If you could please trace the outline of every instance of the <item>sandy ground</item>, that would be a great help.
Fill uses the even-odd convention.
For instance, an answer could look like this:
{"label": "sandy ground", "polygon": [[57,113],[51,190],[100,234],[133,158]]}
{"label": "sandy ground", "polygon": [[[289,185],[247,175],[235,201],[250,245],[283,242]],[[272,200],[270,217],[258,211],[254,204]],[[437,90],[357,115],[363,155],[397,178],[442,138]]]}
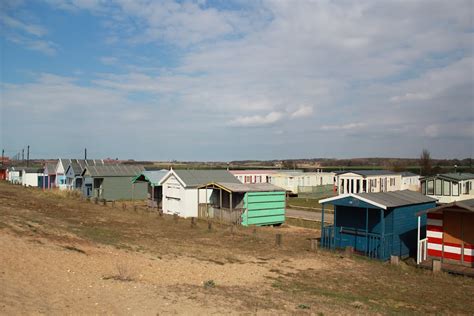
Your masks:
{"label": "sandy ground", "polygon": [[[230,311],[239,312],[238,300],[226,298],[225,293],[219,293],[219,288],[235,288],[244,287],[252,293],[271,289],[271,279],[278,276],[277,272],[292,273],[306,268],[317,269],[323,267],[322,263],[311,259],[294,261],[280,260],[268,260],[263,262],[255,258],[240,257],[239,262],[223,264],[201,261],[194,258],[172,255],[160,258],[147,254],[126,251],[107,246],[98,246],[85,242],[76,245],[56,243],[40,238],[21,238],[3,231],[0,235],[0,279],[1,287],[0,310],[2,314],[22,314],[26,313],[61,314],[65,311],[69,313],[100,314],[138,314],[142,315],[171,314],[222,314]],[[208,280],[214,280],[220,287],[205,289],[202,285]],[[267,309],[259,311],[258,308],[252,312],[270,314],[278,310]],[[113,278],[132,278],[132,281],[121,281]],[[249,309],[242,307],[241,311]]]}

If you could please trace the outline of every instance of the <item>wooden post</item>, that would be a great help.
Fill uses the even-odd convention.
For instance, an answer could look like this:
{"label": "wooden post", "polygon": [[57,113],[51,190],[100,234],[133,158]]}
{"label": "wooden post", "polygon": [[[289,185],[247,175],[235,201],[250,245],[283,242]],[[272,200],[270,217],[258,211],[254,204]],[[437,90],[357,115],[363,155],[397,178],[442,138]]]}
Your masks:
{"label": "wooden post", "polygon": [[137,206],[135,205],[133,205],[133,208],[134,212],[137,212]]}
{"label": "wooden post", "polygon": [[125,210],[126,208],[126,204],[124,203],[122,203],[122,209]]}
{"label": "wooden post", "polygon": [[112,203],[112,207],[115,207],[115,200],[113,200]]}
{"label": "wooden post", "polygon": [[433,273],[437,273],[441,272],[442,268],[442,265],[440,260],[433,260],[432,263],[432,269]]}
{"label": "wooden post", "polygon": [[354,248],[351,246],[346,246],[345,251],[345,255],[348,257],[352,257],[353,251],[354,253]]}
{"label": "wooden post", "polygon": [[191,217],[191,228],[197,227],[196,226],[196,218],[195,217]]}
{"label": "wooden post", "polygon": [[151,207],[153,211],[154,208],[154,201],[155,203],[154,198],[154,185],[151,185],[152,192],[151,197]]}
{"label": "wooden post", "polygon": [[208,221],[208,231],[211,231],[212,229],[212,222],[210,221]]}
{"label": "wooden post", "polygon": [[173,219],[176,224],[178,221],[178,214],[174,213],[176,214],[173,214]]}
{"label": "wooden post", "polygon": [[107,203],[106,199],[103,199],[102,202],[103,206],[106,206],[107,204]]}
{"label": "wooden post", "polygon": [[276,233],[276,238],[275,240],[276,246],[279,246],[277,247],[281,246],[282,242],[282,235],[278,233],[277,235]]}
{"label": "wooden post", "polygon": [[310,249],[313,251],[317,251],[318,247],[318,240],[315,238],[311,238],[310,241]]}
{"label": "wooden post", "polygon": [[399,257],[394,255],[391,255],[390,260],[390,264],[393,265],[399,265]]}

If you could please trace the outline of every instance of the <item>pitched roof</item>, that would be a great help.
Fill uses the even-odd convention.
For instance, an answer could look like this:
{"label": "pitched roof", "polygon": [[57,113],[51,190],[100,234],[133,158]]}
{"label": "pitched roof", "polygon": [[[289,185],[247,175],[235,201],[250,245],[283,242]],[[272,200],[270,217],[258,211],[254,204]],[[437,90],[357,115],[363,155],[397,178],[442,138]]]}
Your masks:
{"label": "pitched roof", "polygon": [[37,168],[30,167],[21,169],[22,170],[26,173],[39,173],[43,174],[44,170],[44,168]]}
{"label": "pitched roof", "polygon": [[384,209],[397,207],[402,206],[428,203],[438,201],[435,199],[427,196],[420,193],[408,190],[403,190],[401,191],[371,193],[343,194],[335,197],[324,199],[319,201],[319,203],[325,203],[342,199],[349,197],[352,197]]}
{"label": "pitched roof", "polygon": [[240,174],[272,174],[277,173],[277,170],[270,169],[266,170],[267,169],[251,170],[242,170],[238,169],[240,170],[229,170],[229,172],[235,175]]}
{"label": "pitched roof", "polygon": [[46,163],[45,166],[44,170],[48,172],[48,174],[52,174],[56,172],[56,167],[57,163]]}
{"label": "pitched roof", "polygon": [[213,182],[234,183],[240,183],[229,171],[225,170],[171,170],[166,177],[162,179],[161,183],[173,173],[182,181],[185,187],[195,187],[209,183]]}
{"label": "pitched roof", "polygon": [[440,206],[427,210],[422,211],[417,213],[416,215],[419,216],[423,215],[427,213],[443,213],[444,211],[448,211],[451,209],[458,210],[460,209],[469,212],[473,212],[474,214],[474,199],[469,199],[467,200],[463,200],[457,201],[450,203],[444,204]]}
{"label": "pitched roof", "polygon": [[389,170],[352,170],[348,171],[344,171],[337,174],[340,175],[348,173],[354,173],[365,177],[368,176],[388,175],[396,175],[398,174],[394,172]]}
{"label": "pitched roof", "polygon": [[402,177],[411,177],[420,176],[416,174],[411,172],[402,172],[398,174],[401,174]]}
{"label": "pitched roof", "polygon": [[86,173],[92,177],[133,177],[145,170],[143,166],[139,165],[128,165],[118,164],[116,165],[89,166],[86,166],[82,172],[82,175],[86,174]]}
{"label": "pitched roof", "polygon": [[459,181],[474,179],[474,174],[470,173],[444,173],[446,174],[442,174],[436,175],[439,177],[452,180]]}
{"label": "pitched roof", "polygon": [[247,192],[285,192],[285,189],[282,188],[269,183],[254,183],[250,184],[238,183],[213,182],[202,186],[199,188],[203,188],[207,186],[214,185],[220,187],[229,192],[234,192],[234,193],[238,192],[242,193]]}
{"label": "pitched roof", "polygon": [[164,169],[160,170],[152,170],[144,171],[136,176],[132,181],[133,183],[137,182],[144,181],[148,182],[154,186],[158,186],[162,178],[165,177],[168,172],[168,170]]}

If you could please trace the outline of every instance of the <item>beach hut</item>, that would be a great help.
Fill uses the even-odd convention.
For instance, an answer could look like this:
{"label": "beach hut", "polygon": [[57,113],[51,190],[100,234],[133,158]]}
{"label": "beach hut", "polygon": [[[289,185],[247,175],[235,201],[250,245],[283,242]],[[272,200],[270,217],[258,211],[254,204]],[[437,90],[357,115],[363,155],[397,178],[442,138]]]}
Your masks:
{"label": "beach hut", "polygon": [[21,183],[23,186],[34,187],[38,187],[42,188],[43,186],[43,182],[47,180],[47,176],[45,179],[44,173],[44,169],[40,168],[23,168],[21,171]]}
{"label": "beach hut", "polygon": [[163,195],[163,212],[169,214],[176,214],[182,217],[198,217],[198,200],[204,202],[209,201],[212,190],[198,190],[198,187],[213,182],[236,183],[242,183],[227,170],[175,170],[171,169],[163,179],[158,183],[162,185]]}
{"label": "beach hut", "polygon": [[132,185],[132,179],[138,174],[145,170],[143,166],[133,165],[118,164],[116,165],[86,166],[82,172],[81,176],[83,179],[83,195],[86,197],[91,197],[100,199],[104,199],[108,201],[123,200],[144,200],[147,195],[147,185],[144,183],[137,183]]}
{"label": "beach hut", "polygon": [[[363,193],[342,195],[318,201],[322,204],[322,225],[321,246],[329,249],[352,247],[357,252],[381,260],[387,260],[392,255],[402,257],[411,256],[415,257],[417,246],[417,220],[415,213],[436,207],[436,200],[416,192],[405,190],[391,192]],[[328,226],[324,226],[325,205],[332,204],[334,208],[334,224]],[[426,224],[426,216],[420,219],[422,223]]]}
{"label": "beach hut", "polygon": [[226,223],[241,224],[245,226],[254,225],[258,226],[271,225],[279,225],[285,222],[286,190],[280,187],[267,183],[236,183],[212,182],[198,188],[207,191],[211,189],[212,191],[208,202],[198,200],[199,210],[198,216],[202,218],[212,218]]}
{"label": "beach hut", "polygon": [[419,212],[416,215],[420,218],[427,215],[427,226],[419,225],[418,230],[418,250],[417,263],[422,264],[426,261],[439,260],[444,264],[457,265],[470,267],[474,267],[474,199],[457,201]]}
{"label": "beach hut", "polygon": [[152,208],[162,208],[162,198],[163,196],[162,191],[162,187],[160,184],[161,179],[168,173],[168,170],[163,170],[156,170],[144,171],[133,178],[132,181],[133,184],[138,183],[147,183],[148,189],[147,195],[148,199],[148,206]]}

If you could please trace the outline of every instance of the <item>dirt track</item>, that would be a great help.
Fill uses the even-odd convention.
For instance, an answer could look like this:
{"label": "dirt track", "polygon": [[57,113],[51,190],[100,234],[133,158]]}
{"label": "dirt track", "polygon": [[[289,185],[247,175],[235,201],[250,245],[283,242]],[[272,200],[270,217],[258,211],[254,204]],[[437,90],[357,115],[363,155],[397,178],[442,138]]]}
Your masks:
{"label": "dirt track", "polygon": [[[171,217],[160,217],[146,213],[94,205],[52,193],[0,184],[0,314],[134,314],[138,315],[175,314],[336,314],[425,313],[448,313],[467,314],[473,310],[472,295],[474,291],[474,280],[444,275],[434,277],[429,273],[404,266],[394,267],[357,257],[349,258],[329,252],[310,252],[307,238],[317,235],[316,231],[290,227],[276,228],[259,228],[255,235],[253,229],[240,228],[232,233],[228,227],[216,225],[210,233],[206,223],[198,223],[197,227],[191,229],[189,221],[181,220],[176,223]],[[283,234],[283,247],[274,247],[275,232]],[[214,286],[203,286],[212,279]]]}

